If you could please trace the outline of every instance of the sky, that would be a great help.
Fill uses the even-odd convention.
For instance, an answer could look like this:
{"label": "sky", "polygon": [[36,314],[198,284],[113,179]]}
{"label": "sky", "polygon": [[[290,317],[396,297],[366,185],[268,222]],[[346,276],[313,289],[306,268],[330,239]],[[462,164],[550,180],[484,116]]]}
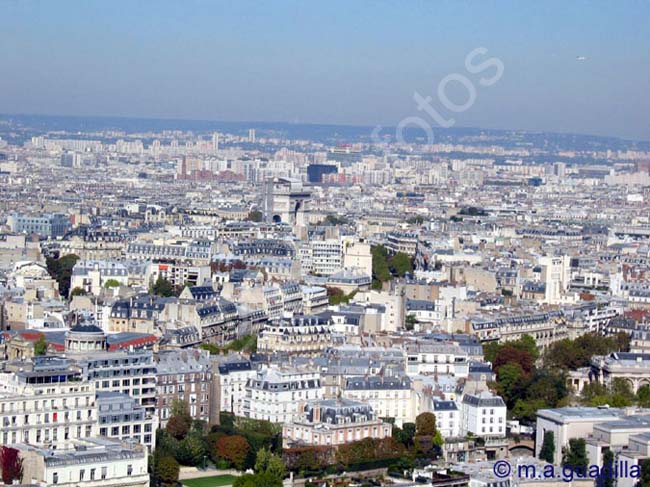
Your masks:
{"label": "sky", "polygon": [[[181,0],[76,0],[0,0],[0,113],[146,117],[230,121],[269,121],[393,126],[417,116],[435,129],[439,124],[413,100],[414,93],[431,97],[430,105],[445,120],[453,118],[456,126],[597,134],[650,140],[650,2],[643,0],[600,1],[574,0],[299,0]],[[497,78],[495,66],[469,72],[465,63],[467,55],[479,47],[487,49],[471,60],[475,67],[494,58],[504,66],[502,76],[488,87],[480,83],[481,78]],[[466,103],[473,91],[474,103]]]}

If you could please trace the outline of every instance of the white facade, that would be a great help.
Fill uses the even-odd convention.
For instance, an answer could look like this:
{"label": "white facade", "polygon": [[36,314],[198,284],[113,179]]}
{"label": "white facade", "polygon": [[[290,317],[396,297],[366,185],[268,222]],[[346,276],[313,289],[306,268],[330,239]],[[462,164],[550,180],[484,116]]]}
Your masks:
{"label": "white facade", "polygon": [[501,397],[494,395],[487,390],[476,395],[470,394],[465,394],[461,401],[461,435],[466,435],[469,431],[476,436],[485,437],[504,437],[506,434],[506,416],[507,408]]}
{"label": "white facade", "polygon": [[[24,443],[40,446],[50,446],[61,445],[71,440],[93,437],[98,434],[97,409],[95,402],[95,388],[92,382],[78,380],[78,374],[64,367],[60,370],[49,372],[19,371],[0,374],[0,444],[9,445]],[[55,383],[51,381],[53,376],[66,379]],[[40,384],[29,382],[41,380]]]}
{"label": "white facade", "polygon": [[286,423],[296,420],[302,409],[302,405],[308,401],[322,398],[322,390],[320,376],[318,372],[305,371],[293,368],[272,366],[256,373],[255,377],[250,379],[246,387],[246,397],[244,401],[244,416],[254,419],[266,420],[275,423]]}
{"label": "white facade", "polygon": [[460,438],[461,415],[456,403],[452,401],[446,401],[434,400],[432,406],[432,412],[436,418],[436,427],[443,438]]}
{"label": "white facade", "polygon": [[54,485],[66,487],[149,487],[149,478],[147,467],[147,450],[138,444],[134,446],[101,438],[94,438],[68,444],[65,449],[50,450],[22,444],[16,446],[23,461],[23,482],[50,486]]}

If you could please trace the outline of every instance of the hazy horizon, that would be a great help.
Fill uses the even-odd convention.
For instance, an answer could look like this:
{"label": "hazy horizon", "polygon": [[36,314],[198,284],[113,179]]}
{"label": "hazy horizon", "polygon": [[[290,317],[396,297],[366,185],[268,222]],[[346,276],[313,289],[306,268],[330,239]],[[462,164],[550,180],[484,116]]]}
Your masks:
{"label": "hazy horizon", "polygon": [[[430,122],[433,130],[440,129],[413,100],[414,91],[433,98],[431,104],[445,119],[454,118],[457,127],[620,137],[635,140],[650,140],[650,102],[644,92],[650,84],[650,33],[646,27],[650,4],[632,0],[615,4],[589,1],[529,3],[507,0],[488,2],[417,1],[407,6],[389,1],[361,1],[351,5],[341,0],[316,5],[284,0],[266,6],[247,1],[231,3],[194,0],[186,2],[6,2],[0,5],[0,58],[5,74],[0,80],[0,112],[38,115],[241,122],[394,127],[407,117],[419,117]],[[440,81],[450,75],[463,75],[475,87],[475,101],[468,109],[453,113],[441,104],[437,90]],[[465,57],[480,46],[487,50],[473,61],[474,66],[496,57],[504,66],[503,74],[493,85],[481,86],[480,78],[493,76],[493,69],[468,73]],[[463,105],[468,95],[463,87],[451,82],[447,92],[454,104]]]}

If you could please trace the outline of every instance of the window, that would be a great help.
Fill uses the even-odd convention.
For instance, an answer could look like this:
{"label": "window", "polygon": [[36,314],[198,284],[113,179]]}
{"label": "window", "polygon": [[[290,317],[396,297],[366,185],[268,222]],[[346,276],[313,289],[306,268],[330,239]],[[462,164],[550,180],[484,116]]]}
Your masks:
{"label": "window", "polygon": [[85,469],[81,469],[79,475],[79,480],[82,481],[84,480],[85,474]]}
{"label": "window", "polygon": [[128,466],[127,464],[127,475],[130,476],[131,476],[133,471],[132,466],[130,463]]}
{"label": "window", "polygon": [[58,482],[58,474],[59,473],[55,472],[53,474],[52,480],[53,484],[57,484]]}

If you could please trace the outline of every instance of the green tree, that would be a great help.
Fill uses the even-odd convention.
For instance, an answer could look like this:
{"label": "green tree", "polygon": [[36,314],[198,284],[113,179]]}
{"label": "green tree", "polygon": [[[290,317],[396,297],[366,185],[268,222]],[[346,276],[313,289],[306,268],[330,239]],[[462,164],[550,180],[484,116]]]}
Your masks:
{"label": "green tree", "polygon": [[277,455],[273,453],[267,448],[262,448],[257,452],[254,469],[255,473],[268,473],[275,477],[282,479],[286,476],[286,467],[281,458]]}
{"label": "green tree", "polygon": [[150,294],[157,295],[163,297],[170,297],[174,295],[174,287],[170,281],[164,279],[160,274],[157,279],[150,289]]}
{"label": "green tree", "polygon": [[574,468],[586,468],[589,463],[586,450],[586,440],[583,438],[570,438],[568,447],[564,448],[563,451],[562,466],[568,465]]}
{"label": "green tree", "polygon": [[413,314],[408,314],[405,319],[405,329],[411,331],[409,330],[413,330],[418,321],[415,315]]}
{"label": "green tree", "polygon": [[555,447],[554,433],[551,431],[545,431],[544,433],[542,446],[541,446],[539,458],[547,462],[552,464],[554,463]]}
{"label": "green tree", "polygon": [[114,279],[108,279],[104,284],[104,288],[108,289],[111,288],[120,287],[120,283],[118,280]]}
{"label": "green tree", "polygon": [[85,296],[87,295],[86,291],[82,288],[78,287],[75,287],[70,293],[70,297],[81,296]]}
{"label": "green tree", "polygon": [[413,263],[410,257],[406,254],[401,252],[397,252],[389,261],[389,266],[393,274],[402,277],[406,274],[413,272]]}
{"label": "green tree", "polygon": [[531,422],[535,421],[538,409],[543,409],[550,406],[542,399],[517,399],[512,410],[513,417],[521,420]]}
{"label": "green tree", "polygon": [[611,449],[607,449],[602,453],[603,463],[603,469],[607,468],[611,474],[609,475],[604,475],[600,478],[597,479],[596,485],[599,487],[614,487],[615,483],[615,478],[613,474],[614,470],[613,469],[615,459],[614,454]]}
{"label": "green tree", "polygon": [[59,287],[59,292],[61,296],[67,296],[69,295],[72,272],[73,267],[80,258],[74,254],[69,254],[56,259],[50,257],[46,258],[46,265],[49,273],[52,278],[55,279]]}
{"label": "green tree", "polygon": [[265,473],[245,474],[239,477],[237,477],[233,483],[233,487],[282,487],[282,481],[280,478],[276,477],[271,474],[264,472]]}
{"label": "green tree", "polygon": [[520,395],[521,391],[525,386],[525,374],[520,364],[516,363],[510,363],[500,366],[497,373],[498,387],[498,392],[504,399],[508,403]]}
{"label": "green tree", "polygon": [[407,219],[407,223],[411,224],[420,225],[424,222],[424,217],[420,216],[414,216]]}
{"label": "green tree", "polygon": [[204,457],[207,456],[207,451],[206,444],[200,432],[194,431],[187,434],[183,440],[179,442],[177,451],[175,453],[175,457],[181,465],[192,466],[199,466],[202,462]]}
{"label": "green tree", "polygon": [[47,341],[46,343],[45,335],[41,334],[38,339],[34,342],[34,355],[37,356],[41,356],[46,355],[47,351]]}
{"label": "green tree", "polygon": [[[388,251],[383,245],[371,246],[372,262],[373,280],[378,281],[380,288],[382,283],[391,280],[392,276],[388,264]],[[373,282],[373,287],[375,286]]]}
{"label": "green tree", "polygon": [[253,222],[261,222],[263,218],[263,214],[261,211],[257,210],[253,210],[248,213],[246,220]]}
{"label": "green tree", "polygon": [[402,428],[400,428],[394,425],[393,428],[393,437],[407,448],[413,447],[414,443],[414,439],[416,431],[416,427],[415,423],[409,423],[403,423]]}
{"label": "green tree", "polygon": [[156,470],[155,474],[157,479],[166,487],[176,487],[180,471],[180,466],[174,457],[168,455],[160,458],[156,463]]}
{"label": "green tree", "polygon": [[343,303],[348,303],[349,299],[347,295],[340,288],[332,287],[327,287],[327,293],[330,306],[331,305],[339,305]]}
{"label": "green tree", "polygon": [[646,385],[641,386],[637,392],[637,399],[639,406],[646,408],[650,407],[650,386]]}

